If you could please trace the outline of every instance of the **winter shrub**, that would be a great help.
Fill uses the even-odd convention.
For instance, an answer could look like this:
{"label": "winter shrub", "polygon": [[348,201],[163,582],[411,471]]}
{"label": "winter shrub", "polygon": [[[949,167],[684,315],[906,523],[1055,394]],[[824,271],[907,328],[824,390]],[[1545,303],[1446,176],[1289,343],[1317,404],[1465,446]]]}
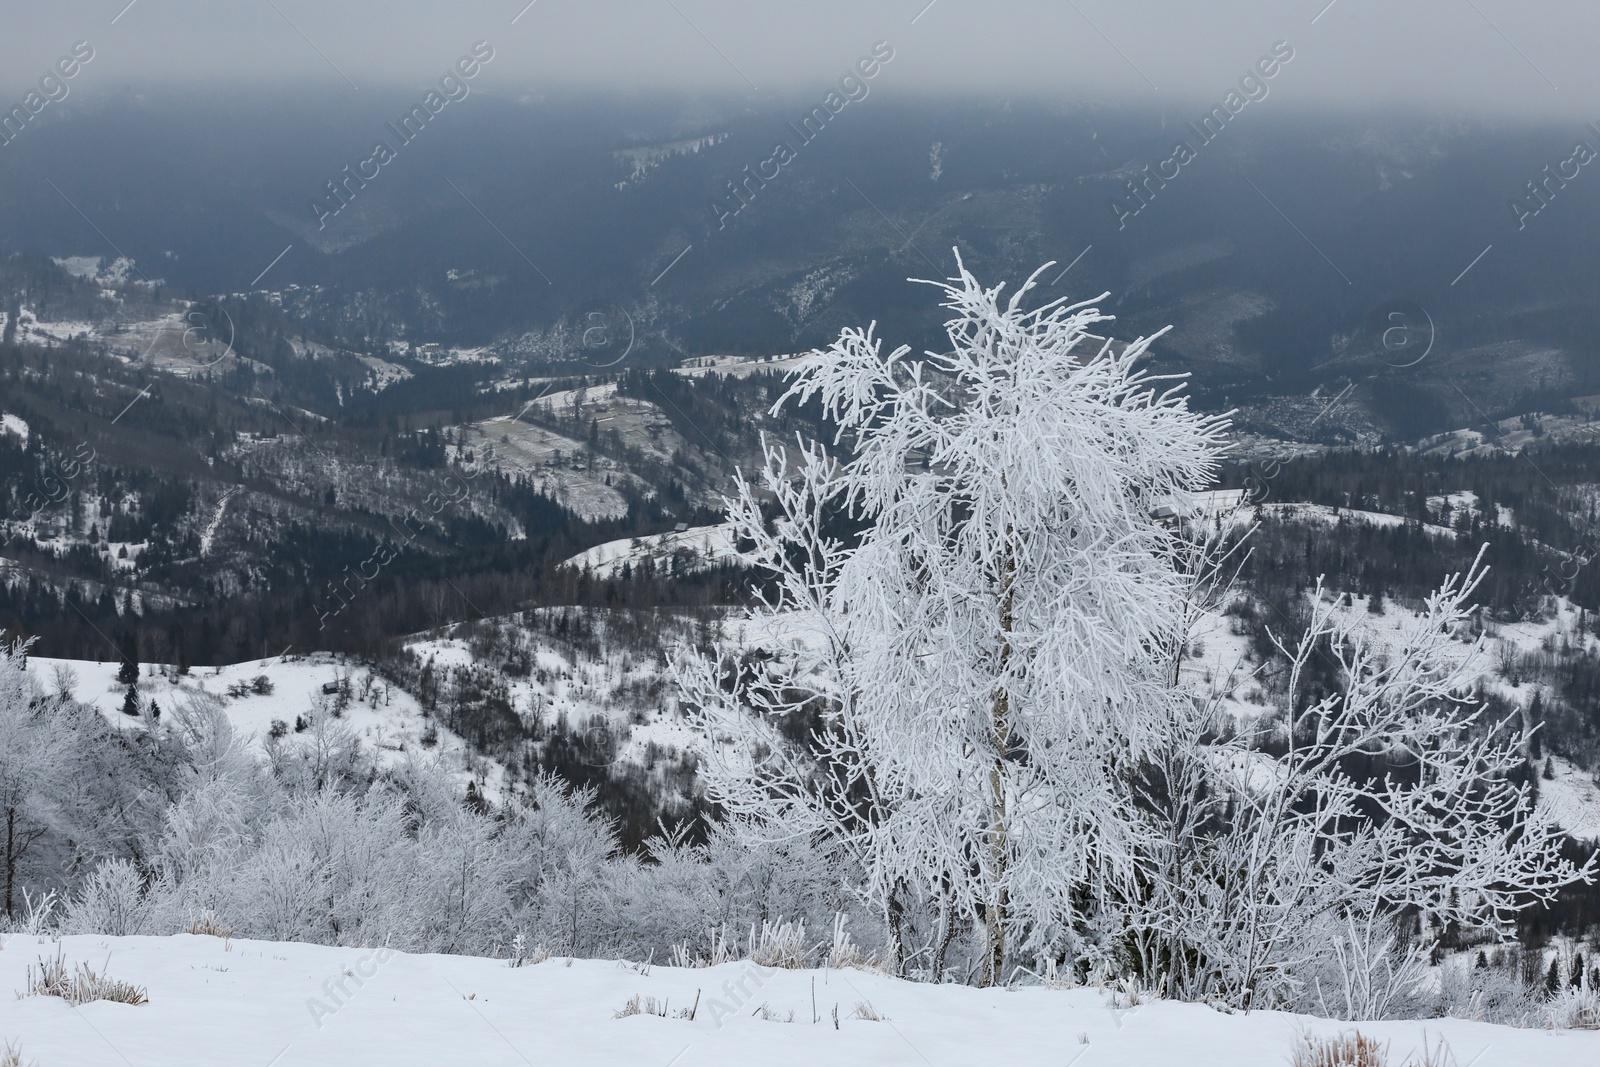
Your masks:
{"label": "winter shrub", "polygon": [[1545,1005],[1542,1013],[1546,1025],[1560,1029],[1582,1029],[1595,1030],[1600,1029],[1600,992],[1591,989],[1567,987],[1561,990]]}
{"label": "winter shrub", "polygon": [[[8,1041],[0,1052],[0,1067],[24,1067],[24,1062],[21,1057],[20,1048]],[[29,1067],[36,1067],[36,1065],[29,1065]]]}
{"label": "winter shrub", "polygon": [[825,963],[829,969],[853,968],[883,972],[886,968],[883,959],[879,956],[864,952],[855,942],[847,929],[848,917],[843,911],[835,916],[831,945]]}
{"label": "winter shrub", "polygon": [[615,1012],[613,1017],[619,1019],[644,1014],[667,1017],[667,1005],[665,1001],[658,1003],[655,997],[649,996],[641,998],[640,994],[633,994],[625,1004],[623,1008]]}
{"label": "winter shrub", "polygon": [[[619,852],[614,824],[594,809],[594,793],[543,777],[499,810],[472,811],[439,765],[419,760],[378,775],[358,750],[353,761],[338,730],[283,742],[264,768],[246,754],[211,707],[187,708],[173,716],[160,739],[174,767],[176,799],[143,851],[151,865],[145,873],[120,858],[93,867],[66,909],[60,928],[73,933],[194,933],[347,945],[384,943],[406,951],[500,954],[506,929],[519,931],[512,943],[513,967],[539,961],[553,949],[571,955],[699,959],[724,962],[748,953],[798,966],[815,955],[803,932],[834,917],[838,873],[802,844],[741,850],[731,836],[714,831],[707,846],[689,846],[680,835],[663,838],[641,858]],[[52,902],[35,898],[27,931],[50,932]],[[790,922],[760,924],[785,905],[810,906]],[[868,956],[847,937],[838,944],[840,953]]]}
{"label": "winter shrub", "polygon": [[673,965],[684,968],[704,968],[734,961],[738,959],[737,951],[730,943],[726,924],[706,932],[709,945],[708,955],[700,955],[690,950],[690,942],[686,940],[673,946],[672,955]]}
{"label": "winter shrub", "polygon": [[60,932],[67,934],[85,934],[92,933],[115,936],[134,935],[147,932],[153,921],[153,908],[144,895],[142,877],[131,862],[118,858],[100,864],[91,871],[75,896],[69,902],[60,923]]}
{"label": "winter shrub", "polygon": [[1539,993],[1522,975],[1522,954],[1518,946],[1512,946],[1512,951],[1484,955],[1485,966],[1474,966],[1470,960],[1459,958],[1445,961],[1438,970],[1440,1010],[1445,1016],[1506,1025],[1525,1026],[1538,1015],[1541,1006]]}
{"label": "winter shrub", "polygon": [[55,900],[48,887],[61,886],[63,867],[80,858],[119,854],[148,827],[152,806],[140,803],[139,795],[148,779],[140,765],[148,756],[125,742],[120,728],[107,724],[99,714],[60,695],[47,695],[26,665],[27,645],[0,640],[0,821],[6,828],[0,839],[0,906],[7,928],[36,934],[51,923]]}
{"label": "winter shrub", "polygon": [[142,987],[110,978],[102,972],[96,972],[86,963],[78,963],[70,974],[60,951],[54,959],[40,959],[37,969],[28,967],[28,995],[55,996],[74,1006],[101,1000],[133,1005],[148,1003],[147,991]]}
{"label": "winter shrub", "polygon": [[204,911],[185,928],[185,932],[192,935],[217,937],[227,939],[233,937],[233,929],[223,924],[209,911]]}
{"label": "winter shrub", "polygon": [[1388,1067],[1388,1047],[1356,1031],[1325,1039],[1305,1031],[1295,1039],[1291,1059],[1292,1067]]}
{"label": "winter shrub", "polygon": [[1322,921],[1311,925],[1312,941],[1321,947],[1300,967],[1295,977],[1304,984],[1295,1010],[1350,1021],[1422,1017],[1437,1002],[1430,992],[1430,973],[1424,952],[1402,935],[1395,923],[1386,919],[1360,921],[1348,916],[1343,922]]}
{"label": "winter shrub", "polygon": [[776,923],[765,921],[761,922],[759,939],[755,925],[751,924],[747,945],[746,958],[761,966],[789,969],[804,969],[810,965],[811,951],[805,940],[805,923],[803,919],[796,923],[784,922],[781,917]]}
{"label": "winter shrub", "polygon": [[1129,1011],[1149,1002],[1154,998],[1154,994],[1132,977],[1125,977],[1112,988],[1106,1005],[1113,1013]]}
{"label": "winter shrub", "polygon": [[637,873],[641,891],[634,896],[641,905],[630,912],[630,923],[653,942],[675,945],[688,937],[690,954],[717,962],[740,931],[772,915],[785,915],[816,928],[827,928],[836,913],[848,906],[838,892],[853,876],[853,868],[841,857],[832,857],[803,836],[782,842],[766,842],[747,834],[736,822],[714,824],[703,847],[688,847],[679,836],[658,838],[648,844],[647,861]]}
{"label": "winter shrub", "polygon": [[511,940],[511,955],[507,964],[513,968],[536,965],[550,958],[551,953],[542,945],[529,945],[525,936],[520,932]]}
{"label": "winter shrub", "polygon": [[12,932],[35,938],[42,938],[53,933],[56,924],[55,913],[60,899],[53,889],[36,896],[23,889],[23,905],[20,916],[13,918],[11,925]]}

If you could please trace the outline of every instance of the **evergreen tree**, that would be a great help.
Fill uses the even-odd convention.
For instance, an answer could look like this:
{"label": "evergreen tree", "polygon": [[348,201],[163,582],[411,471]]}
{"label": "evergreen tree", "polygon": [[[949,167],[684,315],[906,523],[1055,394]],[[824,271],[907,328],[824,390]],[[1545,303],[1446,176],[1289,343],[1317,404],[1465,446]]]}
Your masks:
{"label": "evergreen tree", "polygon": [[130,682],[127,686],[121,710],[124,715],[136,718],[141,715],[140,704],[136,684]]}
{"label": "evergreen tree", "polygon": [[122,636],[120,652],[122,662],[116,680],[121,684],[132,686],[137,683],[139,672],[139,663],[136,637],[131,631],[125,631]]}

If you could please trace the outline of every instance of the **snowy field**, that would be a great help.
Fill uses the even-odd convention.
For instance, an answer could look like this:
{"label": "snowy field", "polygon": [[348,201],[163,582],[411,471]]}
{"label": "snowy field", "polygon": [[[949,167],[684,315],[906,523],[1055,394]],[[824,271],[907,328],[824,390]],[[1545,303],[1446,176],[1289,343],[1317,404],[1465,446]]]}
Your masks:
{"label": "snowy field", "polygon": [[604,483],[607,476],[626,477],[624,467],[612,460],[601,458],[591,468],[586,459],[584,443],[506,415],[461,428],[477,453],[476,462],[467,469],[495,469],[532,476],[537,486],[587,521],[621,517],[627,513],[626,499],[614,488]]}
{"label": "snowy field", "polygon": [[[336,715],[386,767],[411,753],[438,753],[462,783],[471,778],[493,799],[501,797],[504,769],[499,764],[473,756],[465,742],[436,720],[427,717],[415,697],[330,653],[241,662],[223,667],[201,667],[182,677],[148,665],[142,668],[138,688],[141,701],[153,700],[168,712],[192,697],[209,696],[221,702],[236,733],[249,740],[258,753],[275,722],[285,724],[292,739],[297,719],[320,712]],[[126,687],[117,682],[119,663],[28,657],[29,670],[46,691],[56,691],[56,667],[69,668],[78,680],[72,696],[97,708],[108,721],[132,729],[138,722],[121,713]],[[271,693],[248,692],[229,696],[262,675],[271,683]],[[336,714],[339,692],[326,692],[327,687],[342,688],[349,694]]]}
{"label": "snowy field", "polygon": [[703,569],[735,558],[733,526],[725,523],[642,537],[620,539],[595,546],[566,560],[563,565],[579,569],[590,569],[596,578],[608,579],[619,576],[625,563],[637,567],[647,558],[664,570],[670,570],[675,557],[681,557],[687,570]]}
{"label": "snowy field", "polygon": [[1554,778],[1540,782],[1541,800],[1555,821],[1574,837],[1591,842],[1600,842],[1600,785],[1596,784],[1593,776],[1559,757],[1552,757],[1550,761]]}
{"label": "snowy field", "polygon": [[731,356],[716,356],[690,357],[672,369],[675,374],[686,377],[702,377],[713,375],[743,378],[759,372],[789,373],[820,356],[816,351],[761,357]]}
{"label": "snowy field", "polygon": [[[1050,1067],[1281,1067],[1302,1030],[1331,1037],[1352,1025],[1271,1012],[1229,1015],[1198,1005],[1161,1002],[1118,1008],[1106,992],[1029,987],[1009,991],[908,983],[857,970],[766,970],[744,961],[699,970],[557,958],[519,969],[497,960],[183,935],[168,937],[66,937],[59,944],[11,935],[0,952],[0,992],[26,988],[28,967],[59,952],[70,966],[83,961],[148,990],[146,1005],[95,1002],[75,1009],[55,997],[0,998],[0,1043],[10,1041],[40,1067],[297,1067],[301,1065],[637,1065],[641,1067],[782,1064]],[[1600,1032],[1509,1028],[1452,1019],[1360,1024],[1361,1032],[1388,1043],[1392,1067],[1415,1061],[1443,1036],[1461,1067],[1587,1067],[1600,1062]],[[616,1017],[632,997],[667,1013]]]}
{"label": "snowy field", "polygon": [[[596,756],[605,762],[650,767],[653,753],[673,759],[703,743],[678,709],[676,696],[665,683],[662,666],[653,655],[638,649],[603,647],[594,656],[576,646],[501,620],[495,620],[529,657],[531,669],[526,678],[495,674],[509,707],[525,721],[538,720],[550,728],[564,718],[568,725],[603,747]],[[476,662],[467,641],[452,636],[460,627],[449,627],[446,631],[409,642],[407,648],[444,671],[465,673],[492,668]],[[665,646],[689,643],[692,624],[665,614],[656,619],[657,637]],[[473,764],[480,772],[480,787],[488,789],[504,777],[504,767],[481,757]],[[605,611],[590,612],[589,622],[604,631],[608,624]]]}

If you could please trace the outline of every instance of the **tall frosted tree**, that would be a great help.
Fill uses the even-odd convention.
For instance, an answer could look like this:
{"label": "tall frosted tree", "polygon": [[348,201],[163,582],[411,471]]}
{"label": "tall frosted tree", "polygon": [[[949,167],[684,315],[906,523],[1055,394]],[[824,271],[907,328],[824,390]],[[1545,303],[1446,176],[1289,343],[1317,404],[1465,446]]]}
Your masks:
{"label": "tall frosted tree", "polygon": [[19,892],[26,883],[24,861],[53,833],[74,827],[74,815],[81,812],[84,788],[93,778],[84,774],[93,732],[82,730],[66,700],[46,696],[26,666],[27,644],[17,641],[0,644],[0,876],[3,886],[5,916],[13,918],[19,905]]}
{"label": "tall frosted tree", "polygon": [[[1510,939],[1518,914],[1597,874],[1596,857],[1574,864],[1549,810],[1535,805],[1527,783],[1520,714],[1498,718],[1472,695],[1484,672],[1483,638],[1472,641],[1472,595],[1485,574],[1481,554],[1471,570],[1448,577],[1415,613],[1379,635],[1363,615],[1343,610],[1318,584],[1309,599],[1310,617],[1303,634],[1273,638],[1285,669],[1283,710],[1275,712],[1270,746],[1227,728],[1228,715],[1217,701],[1188,703],[1172,721],[1169,737],[1137,775],[1155,836],[1136,894],[1117,903],[1127,963],[1141,981],[1168,995],[1249,1007],[1312,1007],[1357,1020],[1392,1015],[1419,986],[1418,961],[1440,931],[1452,926]],[[1309,683],[1331,669],[1331,692]]]}
{"label": "tall frosted tree", "polygon": [[[679,673],[711,744],[703,770],[712,796],[754,833],[774,837],[816,836],[841,850],[862,874],[862,888],[902,953],[911,911],[919,914],[933,977],[942,978],[949,944],[966,928],[980,931],[982,984],[1005,981],[1007,965],[1071,952],[1097,884],[1134,877],[1141,829],[1138,808],[1120,781],[1162,739],[1176,699],[1166,665],[1182,635],[1186,582],[1174,562],[1178,535],[1151,516],[1212,480],[1223,445],[1224,420],[1190,411],[1178,383],[1139,368],[1154,336],[1122,344],[1099,335],[1111,318],[1089,305],[1039,299],[1037,273],[1013,294],[981,286],[958,258],[959,277],[936,285],[948,312],[948,349],[915,357],[905,345],[885,356],[874,327],[851,329],[805,364],[776,408],[816,400],[838,431],[832,445],[767,443],[759,490],[741,479],[730,509],[751,563],[772,575],[755,620],[777,657],[764,665],[740,663],[732,649],[682,662]],[[858,539],[836,536],[842,518],[866,527]]]}

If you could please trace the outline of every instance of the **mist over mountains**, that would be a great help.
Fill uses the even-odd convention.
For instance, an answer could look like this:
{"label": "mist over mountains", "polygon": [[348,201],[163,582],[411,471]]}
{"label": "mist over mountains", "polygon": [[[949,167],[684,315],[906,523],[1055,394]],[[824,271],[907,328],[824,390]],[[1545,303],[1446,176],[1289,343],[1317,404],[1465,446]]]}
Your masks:
{"label": "mist over mountains", "polygon": [[[1221,405],[1357,382],[1356,399],[1391,434],[1409,437],[1469,422],[1470,406],[1439,377],[1447,372],[1488,416],[1600,391],[1585,339],[1596,323],[1585,303],[1598,278],[1590,234],[1600,212],[1573,145],[1600,137],[1585,127],[1448,122],[1393,115],[1277,115],[1270,94],[1220,125],[1224,107],[1192,113],[907,99],[870,82],[824,128],[801,120],[825,108],[826,91],[757,110],[722,99],[519,98],[469,91],[404,143],[390,131],[415,100],[396,92],[380,102],[278,92],[221,99],[158,93],[46,115],[0,155],[0,242],[50,256],[130,256],[141,273],[189,295],[270,292],[296,324],[326,343],[373,350],[391,343],[540,348],[537,339],[598,300],[626,309],[639,333],[630,357],[648,362],[711,354],[795,352],[827,341],[845,324],[877,318],[887,335],[921,347],[937,340],[937,320],[905,279],[949,274],[955,246],[975,271],[1017,278],[1054,259],[1054,291],[1089,298],[1104,290],[1129,331],[1175,326],[1156,350]],[[1432,342],[1424,361],[1386,351],[1384,307],[1395,300],[1424,310]],[[385,136],[394,158],[361,169]],[[1181,168],[1172,162],[1179,143],[1193,152]]]}

